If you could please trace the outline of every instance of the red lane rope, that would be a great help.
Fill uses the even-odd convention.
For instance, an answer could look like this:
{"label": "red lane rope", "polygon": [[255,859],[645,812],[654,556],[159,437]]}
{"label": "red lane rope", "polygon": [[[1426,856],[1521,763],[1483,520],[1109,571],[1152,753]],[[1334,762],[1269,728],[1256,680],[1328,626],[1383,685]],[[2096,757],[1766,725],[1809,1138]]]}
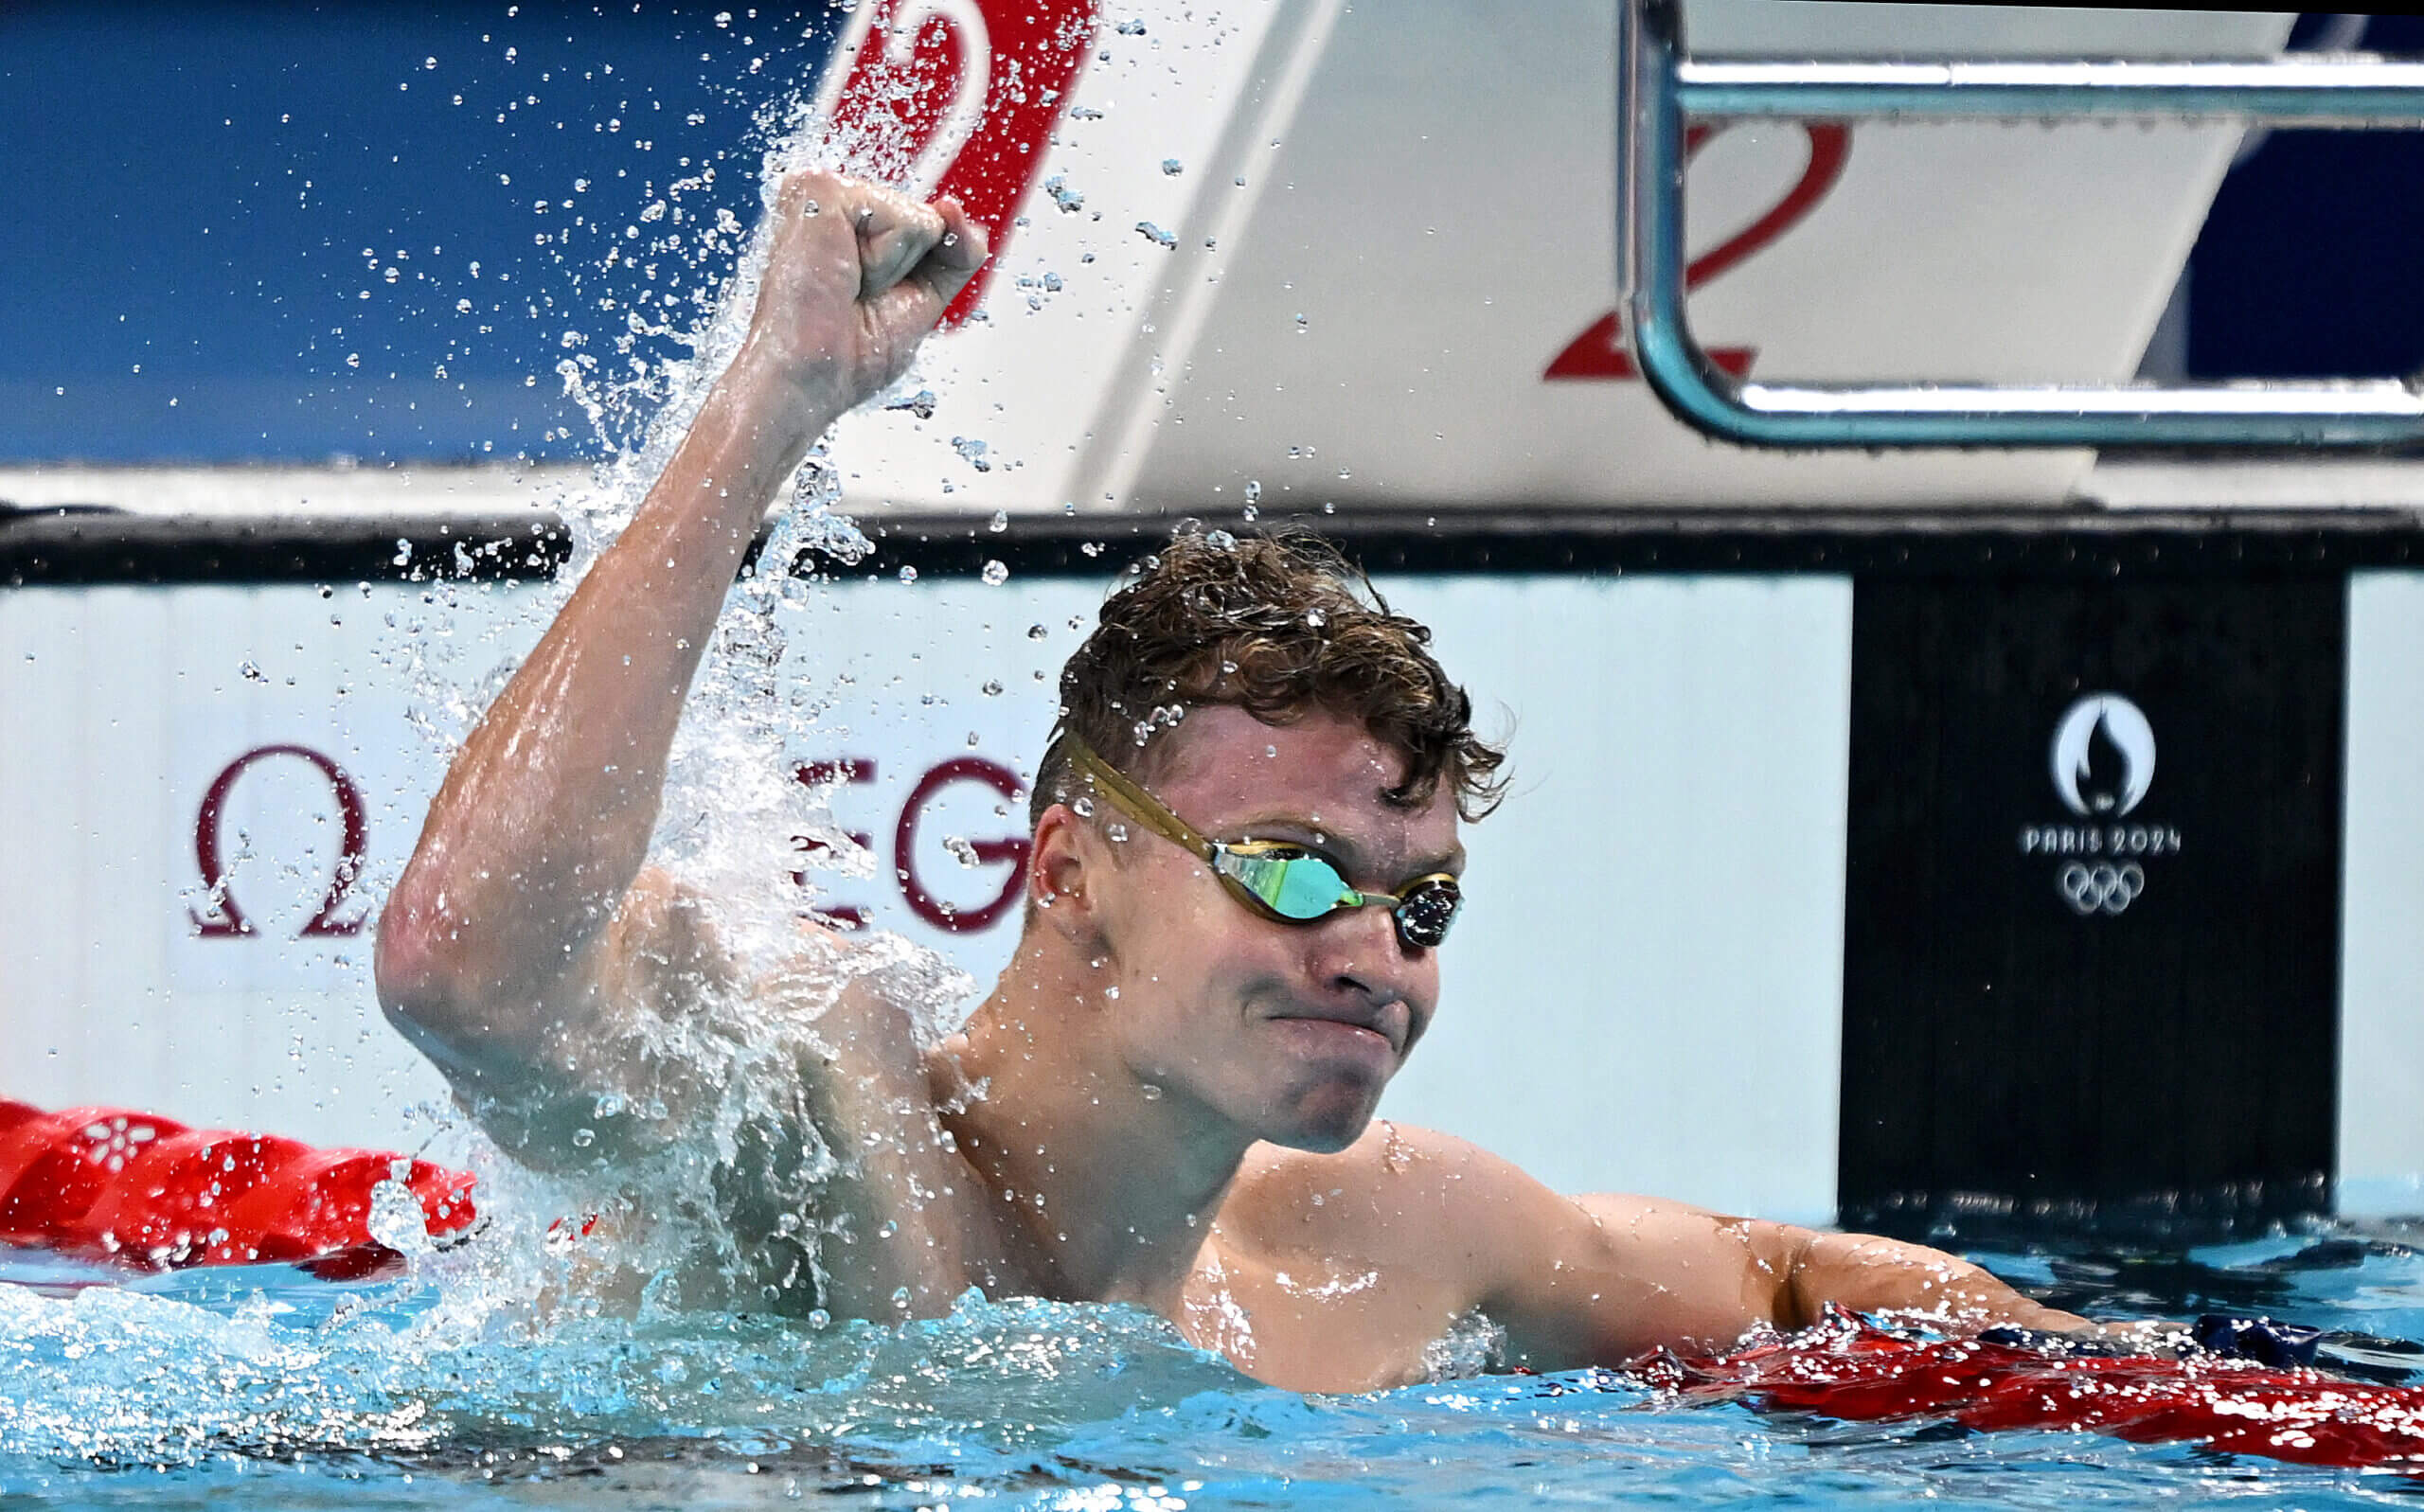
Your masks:
{"label": "red lane rope", "polygon": [[368,1231],[375,1188],[397,1182],[417,1201],[431,1238],[459,1235],[474,1221],[473,1176],[398,1154],[362,1149],[318,1149],[289,1139],[223,1130],[194,1130],[176,1121],[116,1108],[88,1107],[49,1113],[26,1104],[0,1100],[0,1242],[151,1270],[218,1264],[293,1262],[332,1280],[379,1273],[401,1258]]}
{"label": "red lane rope", "polygon": [[1852,1422],[1919,1418],[1954,1421],[1970,1428],[2094,1431],[2143,1443],[2176,1442],[2305,1464],[2332,1467],[2424,1466],[2424,1387],[2358,1383],[2309,1368],[2276,1368],[2218,1354],[2090,1356],[1974,1339],[1915,1341],[1838,1311],[1820,1328],[1720,1357],[1686,1361],[1662,1351],[1634,1361],[1632,1371],[1690,1403],[1742,1400],[1766,1408],[1805,1411]]}

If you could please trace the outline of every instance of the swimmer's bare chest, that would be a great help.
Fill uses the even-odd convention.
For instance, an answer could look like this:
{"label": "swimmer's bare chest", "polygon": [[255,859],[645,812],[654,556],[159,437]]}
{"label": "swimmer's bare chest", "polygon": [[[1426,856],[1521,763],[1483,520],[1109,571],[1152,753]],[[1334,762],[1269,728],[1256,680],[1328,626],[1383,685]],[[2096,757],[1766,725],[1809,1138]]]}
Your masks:
{"label": "swimmer's bare chest", "polygon": [[[1236,1197],[1214,1220],[1175,1301],[1152,1306],[1194,1346],[1219,1354],[1261,1382],[1290,1390],[1330,1392],[1376,1391],[1428,1379],[1443,1359],[1449,1337],[1487,1327],[1472,1312],[1472,1300],[1455,1280],[1375,1252],[1368,1234],[1344,1239],[1284,1210],[1274,1212],[1268,1187]],[[1111,1300],[1066,1294],[1020,1232],[1012,1232],[1006,1205],[982,1219],[991,1230],[970,1244],[1005,1257],[989,1290],[997,1295],[1038,1294],[1071,1301]]]}
{"label": "swimmer's bare chest", "polygon": [[1219,1255],[1207,1245],[1207,1254],[1189,1280],[1176,1324],[1193,1344],[1222,1354],[1242,1370],[1267,1384],[1298,1391],[1353,1392],[1385,1389],[1427,1379],[1450,1337],[1468,1322],[1448,1289],[1372,1263],[1303,1255],[1285,1260]]}

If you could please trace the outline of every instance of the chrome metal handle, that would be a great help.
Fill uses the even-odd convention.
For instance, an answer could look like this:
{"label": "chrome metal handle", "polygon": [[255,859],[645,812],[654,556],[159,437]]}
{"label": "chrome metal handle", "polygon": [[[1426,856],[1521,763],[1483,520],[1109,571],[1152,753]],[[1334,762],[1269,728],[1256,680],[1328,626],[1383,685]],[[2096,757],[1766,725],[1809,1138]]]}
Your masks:
{"label": "chrome metal handle", "polygon": [[2414,382],[2372,380],[2183,385],[1780,384],[1741,381],[1720,370],[1689,332],[1684,294],[1685,116],[1973,118],[2020,116],[2234,118],[2312,126],[2424,129],[2424,64],[2298,60],[2276,62],[1955,62],[1952,63],[1691,62],[1684,46],[1681,0],[1619,0],[1617,237],[1620,291],[1641,375],[1670,411],[1706,435],[1741,444],[1781,448],[1996,447],[2382,449],[2424,442],[2424,394]]}

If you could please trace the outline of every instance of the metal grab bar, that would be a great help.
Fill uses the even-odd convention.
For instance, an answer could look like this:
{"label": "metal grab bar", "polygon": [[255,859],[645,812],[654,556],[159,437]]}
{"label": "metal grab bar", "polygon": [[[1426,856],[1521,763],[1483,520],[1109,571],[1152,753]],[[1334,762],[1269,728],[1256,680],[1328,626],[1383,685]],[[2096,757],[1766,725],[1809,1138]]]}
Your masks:
{"label": "metal grab bar", "polygon": [[2112,119],[2260,119],[2284,127],[2412,129],[2424,127],[2424,63],[2344,59],[2294,58],[2266,62],[1794,62],[1689,59],[1678,58],[1674,76],[1682,107],[1687,116],[1731,118],[2062,116]]}
{"label": "metal grab bar", "polygon": [[2284,124],[2424,128],[2424,65],[2347,61],[2263,63],[1792,63],[1688,61],[1684,46],[1681,0],[1619,0],[1617,234],[1620,294],[1641,375],[1670,411],[1703,434],[1740,444],[1784,448],[1997,447],[2380,449],[2424,442],[2424,394],[2412,382],[2376,381],[2188,385],[1780,384],[1749,382],[1721,371],[1690,333],[1684,305],[1685,115],[1808,118],[2041,116],[2243,118]]}

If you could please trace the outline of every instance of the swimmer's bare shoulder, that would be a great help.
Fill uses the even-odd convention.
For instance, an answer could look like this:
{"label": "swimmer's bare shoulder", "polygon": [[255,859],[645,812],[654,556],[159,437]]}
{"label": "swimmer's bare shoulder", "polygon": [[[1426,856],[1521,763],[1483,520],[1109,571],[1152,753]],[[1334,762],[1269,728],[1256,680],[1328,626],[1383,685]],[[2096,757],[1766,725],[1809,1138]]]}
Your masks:
{"label": "swimmer's bare shoulder", "polygon": [[[1280,1338],[1300,1338],[1319,1353],[1364,1346],[1358,1340],[1384,1339],[1389,1359],[1371,1361],[1377,1374],[1399,1381],[1421,1372],[1423,1347],[1475,1312],[1505,1331],[1506,1362],[1548,1370],[1626,1357],[1676,1335],[1676,1321],[1625,1268],[1624,1258],[1588,1214],[1504,1160],[1453,1135],[1381,1120],[1344,1151],[1321,1155],[1260,1146],[1252,1153],[1221,1215],[1220,1230],[1237,1270],[1258,1278],[1257,1301],[1273,1315],[1260,1346],[1267,1355]],[[1287,1379],[1295,1361],[1257,1360],[1254,1372],[1263,1379]],[[1319,1374],[1319,1361],[1307,1359],[1303,1377]],[[1742,1330],[1729,1314],[1726,1340]],[[1354,1328],[1338,1326],[1352,1312]]]}

